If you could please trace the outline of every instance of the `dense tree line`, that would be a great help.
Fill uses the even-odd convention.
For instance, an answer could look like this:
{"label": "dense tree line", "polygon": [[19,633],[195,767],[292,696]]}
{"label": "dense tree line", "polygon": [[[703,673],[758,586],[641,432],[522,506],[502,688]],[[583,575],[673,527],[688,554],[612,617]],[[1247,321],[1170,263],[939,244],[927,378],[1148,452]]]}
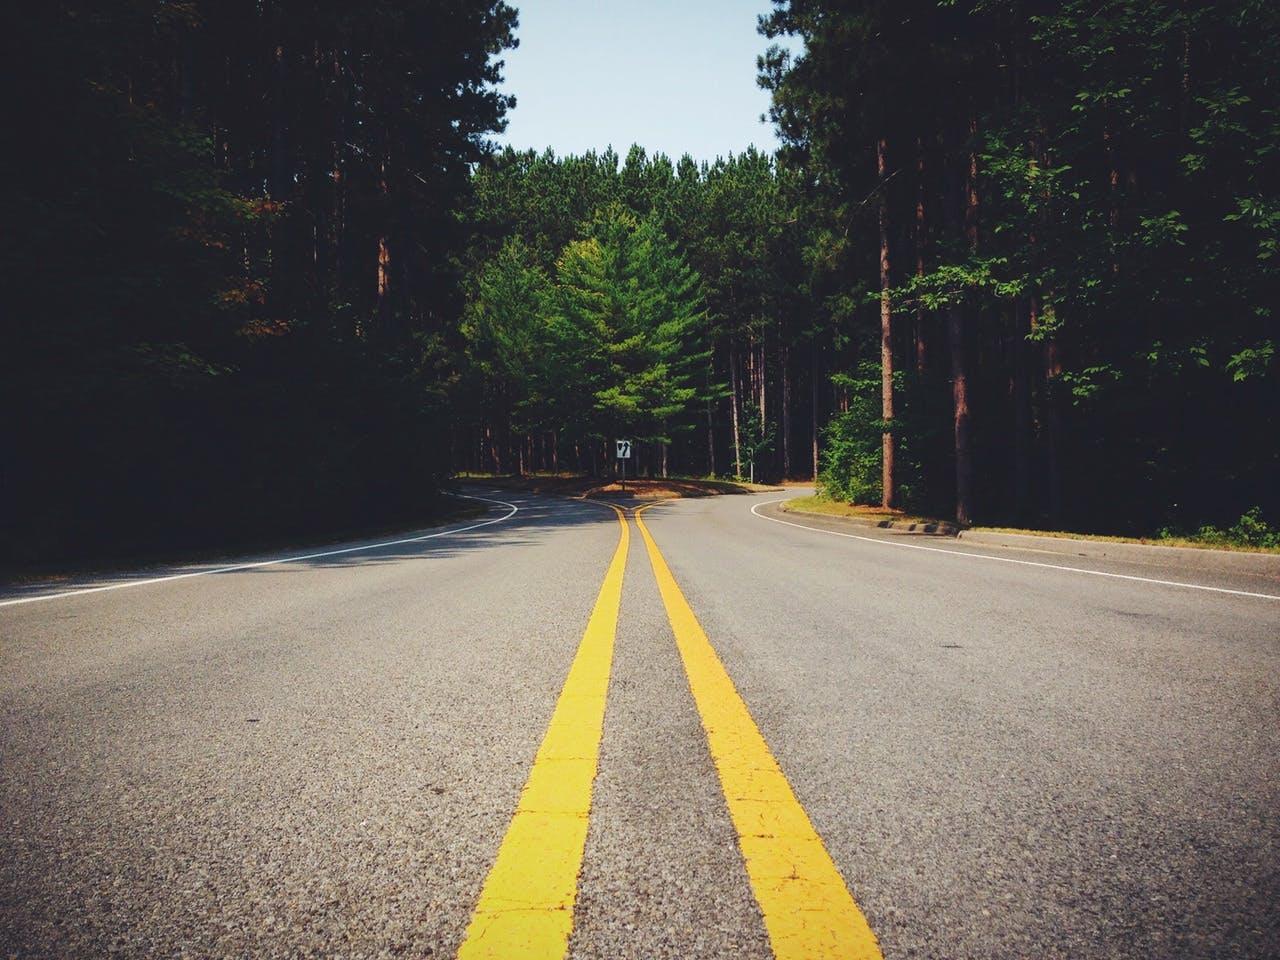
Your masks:
{"label": "dense tree line", "polygon": [[0,242],[6,334],[0,371],[6,411],[3,533],[14,558],[85,556],[86,551],[232,539],[242,534],[340,530],[344,524],[398,520],[426,508],[449,472],[448,419],[461,300],[458,262],[466,241],[458,214],[488,133],[501,128],[509,100],[495,91],[502,49],[513,45],[514,11],[498,0],[386,0],[356,5],[296,0],[74,0],[37,5],[6,18],[8,75],[29,93],[10,87],[8,108],[27,107],[9,120],[0,197],[5,227]]}
{"label": "dense tree line", "polygon": [[8,21],[9,69],[34,95],[11,100],[0,202],[5,336],[0,382],[9,417],[3,449],[3,535],[15,559],[83,556],[85,552],[400,522],[425,509],[453,470],[612,470],[611,441],[635,438],[641,472],[820,478],[832,494],[961,518],[1137,532],[1280,516],[1280,389],[1274,309],[1279,291],[1280,12],[1266,1],[778,0],[761,33],[801,40],[794,56],[775,46],[759,63],[784,148],[699,162],[632,150],[569,156],[491,148],[512,101],[495,89],[517,19],[501,0],[384,0],[371,4],[181,0],[72,1],[35,7]]}
{"label": "dense tree line", "polygon": [[708,163],[648,155],[637,145],[622,159],[611,150],[568,157],[509,150],[482,163],[475,174],[474,237],[469,256],[469,307],[464,339],[469,371],[459,418],[457,453],[460,465],[483,470],[578,469],[597,473],[613,469],[611,440],[626,435],[636,440],[639,469],[654,474],[780,475],[810,471],[818,423],[809,400],[796,400],[796,387],[808,387],[811,338],[802,290],[807,283],[799,254],[802,231],[794,206],[799,195],[770,157],[754,150]]}
{"label": "dense tree line", "polygon": [[780,160],[801,178],[815,229],[808,253],[844,262],[846,289],[858,305],[842,328],[857,346],[841,379],[852,400],[832,423],[828,480],[841,493],[974,518],[1141,532],[1232,519],[1255,505],[1280,518],[1280,375],[1275,358],[1280,233],[1280,7],[1258,0],[1112,0],[932,2],[777,0],[762,32],[804,40],[796,58],[775,47],[761,65],[784,146]]}
{"label": "dense tree line", "polygon": [[[1274,6],[1245,0],[1229,3],[834,2],[779,0],[761,32],[804,41],[796,56],[774,47],[760,65],[784,148],[776,159],[752,151],[705,165],[632,151],[568,157],[506,151],[478,168],[468,272],[467,395],[460,406],[455,456],[469,469],[607,469],[611,437],[625,431],[641,439],[641,469],[774,477],[819,475],[830,492],[853,499],[972,519],[1147,533],[1230,521],[1254,507],[1280,517],[1280,372],[1274,359],[1277,274],[1277,16]],[[571,349],[564,277],[586,242],[598,243],[607,220],[663,244],[696,281],[681,335],[618,365],[616,383],[589,381],[579,370],[601,362],[583,342]],[[598,350],[615,351],[645,325],[600,323]],[[650,401],[626,390],[660,371],[678,391]],[[633,416],[600,416],[609,404]]]}

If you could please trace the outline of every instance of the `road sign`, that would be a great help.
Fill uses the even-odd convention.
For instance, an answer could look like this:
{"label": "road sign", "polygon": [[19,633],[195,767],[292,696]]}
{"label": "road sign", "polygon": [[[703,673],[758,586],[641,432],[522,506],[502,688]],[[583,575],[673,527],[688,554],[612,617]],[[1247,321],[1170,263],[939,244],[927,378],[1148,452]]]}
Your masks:
{"label": "road sign", "polygon": [[629,459],[631,455],[632,440],[616,440],[616,457],[619,459]]}

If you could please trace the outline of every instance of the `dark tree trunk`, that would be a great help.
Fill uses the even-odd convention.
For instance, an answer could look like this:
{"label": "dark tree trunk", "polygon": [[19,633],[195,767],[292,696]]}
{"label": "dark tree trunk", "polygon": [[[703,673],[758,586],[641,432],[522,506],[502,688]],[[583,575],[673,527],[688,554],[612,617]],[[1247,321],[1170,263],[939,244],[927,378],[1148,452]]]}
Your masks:
{"label": "dark tree trunk", "polygon": [[879,183],[878,225],[879,229],[880,314],[881,330],[881,385],[882,415],[885,425],[882,435],[882,507],[890,508],[896,507],[894,414],[892,313],[890,291],[889,227],[886,157],[886,140],[882,137],[876,141],[877,171]]}
{"label": "dark tree trunk", "polygon": [[788,368],[789,354],[789,349],[785,346],[780,349],[780,365],[782,394],[781,399],[782,465],[783,479],[790,478],[792,466],[791,459],[791,423],[790,380]]}
{"label": "dark tree trunk", "polygon": [[714,403],[710,396],[714,379],[714,352],[715,348],[713,343],[711,352],[708,357],[707,377],[708,397],[706,404],[707,428],[707,446],[708,476],[716,476],[716,463]]}
{"label": "dark tree trunk", "polygon": [[284,93],[285,85],[285,52],[282,42],[274,47],[272,81],[272,109],[271,178],[270,188],[273,200],[284,200],[288,194],[289,176],[289,167],[286,142],[286,109]]}
{"label": "dark tree trunk", "polygon": [[[968,391],[968,373],[965,306],[958,304],[948,308],[948,342],[952,383],[954,448],[955,454],[955,519],[962,524],[971,524],[973,515],[973,472],[971,436],[972,430]],[[977,132],[976,119],[970,119],[966,174],[961,184],[963,212],[963,233],[971,253],[976,253],[978,239]]]}
{"label": "dark tree trunk", "polygon": [[484,429],[485,438],[488,445],[493,467],[493,472],[500,475],[502,472],[502,460],[494,434],[490,426],[486,425]]}
{"label": "dark tree trunk", "polygon": [[1028,336],[1036,324],[1036,303],[1033,297],[1014,303],[1013,367],[1014,439],[1014,492],[1015,514],[1019,522],[1025,524],[1029,518],[1031,505],[1030,474],[1030,460],[1033,440]]}
{"label": "dark tree trunk", "polygon": [[731,395],[731,409],[732,438],[734,455],[735,475],[740,477],[742,473],[742,463],[740,442],[738,366],[736,349],[731,341],[729,357]]}
{"label": "dark tree trunk", "polygon": [[811,358],[811,423],[812,478],[816,484],[819,474],[820,462],[819,439],[819,377],[820,363],[816,333],[811,344],[812,349]]}
{"label": "dark tree trunk", "polygon": [[[922,138],[917,138],[917,190],[914,237],[917,278],[923,278],[925,271],[926,214],[925,205],[926,186],[925,181],[925,158]],[[916,306],[914,337],[916,372],[922,379],[927,369],[927,347],[925,327],[925,312],[922,303]]]}
{"label": "dark tree trunk", "polygon": [[1062,433],[1060,403],[1060,377],[1062,370],[1060,347],[1056,339],[1051,337],[1045,344],[1044,350],[1045,364],[1045,444],[1048,496],[1047,512],[1050,522],[1055,525],[1061,522],[1063,511],[1063,495],[1061,461],[1061,447]]}
{"label": "dark tree trunk", "polygon": [[388,163],[385,157],[381,164],[379,185],[381,197],[379,215],[382,220],[382,225],[377,238],[377,259],[375,316],[384,327],[389,317],[391,304],[391,270],[392,262],[389,235],[385,222],[390,213],[388,170]]}
{"label": "dark tree trunk", "polygon": [[955,519],[962,524],[970,524],[972,516],[972,471],[969,404],[968,400],[964,313],[963,306],[951,306],[948,311],[947,319],[953,399],[953,418],[955,465]]}

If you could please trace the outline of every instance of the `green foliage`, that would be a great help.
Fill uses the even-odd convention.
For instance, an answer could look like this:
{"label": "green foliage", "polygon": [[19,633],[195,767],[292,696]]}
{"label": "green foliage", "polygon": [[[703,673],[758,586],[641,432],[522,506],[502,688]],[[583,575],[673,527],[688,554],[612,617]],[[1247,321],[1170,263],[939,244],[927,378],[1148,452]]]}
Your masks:
{"label": "green foliage", "polygon": [[[878,207],[886,206],[895,358],[909,365],[923,344],[918,410],[931,429],[915,439],[923,465],[918,496],[943,510],[958,488],[957,469],[972,463],[973,510],[980,516],[1089,529],[1150,531],[1173,518],[1185,525],[1254,504],[1280,510],[1280,453],[1265,439],[1280,430],[1280,379],[1274,359],[1274,305],[1279,299],[1280,160],[1280,7],[1254,0],[1108,0],[1029,5],[1003,0],[847,4],[828,0],[777,0],[761,32],[804,41],[797,55],[775,47],[761,62],[761,81],[773,94],[771,113],[784,143],[781,159],[801,177],[814,219],[808,236],[814,301],[830,310],[834,345],[849,344],[848,368],[879,353]],[[856,421],[837,413],[829,442],[842,445],[832,479],[867,498],[877,479],[871,397]],[[969,397],[962,432],[950,430],[949,393],[960,371]],[[888,168],[877,174],[878,141],[885,142]]]}
{"label": "green foliage", "polygon": [[508,239],[493,260],[482,265],[464,327],[473,382],[488,385],[483,407],[492,415],[506,407],[516,411],[515,429],[554,429],[570,438],[603,440],[624,436],[652,442],[669,442],[672,429],[696,404],[706,399],[698,378],[708,356],[701,346],[706,318],[701,282],[652,216],[642,221],[617,202],[600,209],[581,228],[581,238],[565,244],[550,279],[534,261],[532,250],[518,234]]}
{"label": "green foliage", "polygon": [[855,376],[841,375],[836,380],[847,392],[848,408],[833,415],[825,430],[821,472],[818,479],[823,493],[833,499],[863,504],[880,502],[882,495],[882,444],[883,422],[880,416],[880,372],[877,364],[863,363]]}
{"label": "green foliage", "polygon": [[[498,1],[386,0],[369,7],[139,0],[101,4],[70,0],[9,19],[9,69],[39,96],[8,97],[25,115],[11,119],[0,181],[0,266],[7,338],[0,355],[0,400],[19,415],[3,452],[6,501],[22,507],[0,515],[0,541],[14,560],[83,560],[96,551],[173,548],[422,517],[449,471],[447,431],[459,306],[456,260],[463,245],[456,213],[467,196],[469,168],[486,153],[485,134],[500,128],[510,99],[496,91],[501,51],[514,43],[515,10]],[[377,285],[379,250],[386,254],[383,289]]]}
{"label": "green foliage", "polygon": [[[784,148],[773,158],[752,149],[704,164],[631,149],[564,157],[490,147],[512,99],[498,92],[501,52],[514,42],[515,11],[501,1],[395,0],[351,7],[136,0],[101,7],[80,1],[32,7],[12,23],[10,71],[41,96],[2,158],[0,259],[9,335],[0,362],[5,407],[23,411],[6,452],[7,538],[50,556],[137,530],[143,539],[211,540],[227,529],[303,529],[318,516],[357,519],[405,511],[457,466],[599,468],[605,439],[624,433],[639,440],[636,465],[704,475],[737,463],[761,477],[804,473],[820,439],[823,479],[835,496],[874,501],[880,481],[879,209],[885,209],[897,405],[898,485],[907,503],[941,513],[958,488],[956,436],[970,436],[977,514],[1096,529],[1194,527],[1206,518],[1280,509],[1280,390],[1274,306],[1280,299],[1280,72],[1280,6],[1255,0],[1066,0],[1062,3],[777,0],[762,32],[800,37],[795,55],[773,47],[759,65]],[[969,391],[961,432],[951,405],[959,383]],[[885,141],[889,167],[877,170],[877,141]]]}
{"label": "green foliage", "polygon": [[533,253],[519,237],[511,237],[502,247],[495,258],[484,266],[478,278],[476,295],[468,302],[460,328],[464,341],[470,388],[483,391],[477,401],[494,414],[511,418],[518,428],[537,429],[556,388],[556,373],[552,366],[545,317],[553,287],[546,273],[534,260]]}
{"label": "green foliage", "polygon": [[[474,177],[476,202],[470,216],[476,232],[467,258],[469,313],[486,310],[481,282],[511,237],[518,238],[529,266],[539,266],[552,280],[542,325],[548,340],[538,352],[553,372],[540,392],[533,378],[508,372],[499,382],[475,352],[464,375],[465,417],[473,430],[497,429],[506,434],[488,450],[488,468],[531,431],[550,432],[558,449],[580,451],[624,430],[651,448],[673,451],[685,472],[706,472],[742,457],[744,447],[756,443],[758,468],[776,471],[778,447],[738,433],[736,459],[732,447],[728,346],[769,336],[788,344],[795,338],[783,321],[804,316],[797,275],[802,232],[788,206],[790,186],[770,158],[754,150],[701,165],[686,156],[677,163],[634,146],[622,160],[613,151],[566,157],[508,150],[479,165]],[[539,412],[511,419],[489,400],[505,390],[529,394],[513,408]],[[780,431],[776,420],[761,427],[776,436]],[[780,390],[776,367],[767,389]]]}
{"label": "green foliage", "polygon": [[1253,377],[1261,377],[1268,374],[1275,355],[1275,346],[1273,341],[1267,340],[1254,347],[1250,347],[1233,354],[1226,364],[1226,368],[1235,382],[1241,382]]}
{"label": "green foliage", "polygon": [[754,404],[748,404],[740,414],[740,446],[742,459],[747,466],[749,479],[754,482],[757,462],[774,447],[775,433],[773,426],[762,418],[758,409]]}
{"label": "green foliage", "polygon": [[1237,522],[1225,530],[1211,525],[1203,525],[1194,533],[1188,536],[1180,534],[1175,529],[1165,528],[1160,531],[1161,538],[1170,539],[1187,539],[1201,543],[1266,548],[1280,548],[1280,528],[1271,528],[1264,519],[1260,507],[1255,506],[1241,516]]}
{"label": "green foliage", "polygon": [[[879,363],[864,361],[858,365],[854,374],[835,374],[831,380],[846,398],[847,408],[834,414],[826,427],[819,483],[826,495],[834,499],[860,504],[879,504],[882,498],[883,435],[886,424],[880,413],[881,374]],[[901,503],[908,507],[917,507],[922,503],[920,450],[928,438],[928,428],[918,415],[913,402],[914,386],[903,372],[899,371],[894,376],[895,393],[901,398],[892,426],[897,445],[895,458],[898,492]]]}

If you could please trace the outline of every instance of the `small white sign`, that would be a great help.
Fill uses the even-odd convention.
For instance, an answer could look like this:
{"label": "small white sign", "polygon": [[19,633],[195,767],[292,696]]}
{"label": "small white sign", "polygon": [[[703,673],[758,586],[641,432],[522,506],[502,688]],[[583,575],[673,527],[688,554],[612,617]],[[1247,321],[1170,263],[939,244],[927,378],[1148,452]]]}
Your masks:
{"label": "small white sign", "polygon": [[628,440],[616,440],[616,457],[619,459],[627,459],[631,458],[632,441]]}

